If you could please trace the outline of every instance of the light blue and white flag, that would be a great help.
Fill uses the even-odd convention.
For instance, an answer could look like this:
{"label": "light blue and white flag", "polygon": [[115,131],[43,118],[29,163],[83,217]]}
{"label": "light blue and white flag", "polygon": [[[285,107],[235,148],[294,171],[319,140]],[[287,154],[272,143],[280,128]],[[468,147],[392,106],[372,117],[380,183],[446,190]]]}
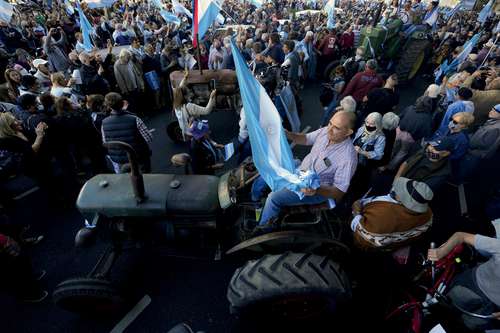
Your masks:
{"label": "light blue and white flag", "polygon": [[172,3],[173,9],[176,14],[180,14],[185,15],[191,19],[193,18],[193,14],[186,8],[177,0],[172,0]]}
{"label": "light blue and white flag", "polygon": [[334,28],[336,23],[335,16],[335,9],[334,7],[330,7],[328,13],[327,23],[327,27],[328,29],[332,29]]}
{"label": "light blue and white flag", "polygon": [[83,44],[86,51],[91,51],[94,47],[92,43],[91,35],[94,31],[93,27],[92,26],[85,15],[81,7],[78,2],[76,4],[76,8],[79,15],[79,22],[82,35],[83,39]]}
{"label": "light blue and white flag", "polygon": [[445,21],[449,21],[458,11],[462,9],[463,4],[463,0],[462,0],[456,4],[455,7],[450,10],[444,15]]}
{"label": "light blue and white flag", "polygon": [[178,25],[182,24],[181,23],[181,20],[174,14],[166,10],[161,9],[160,12],[161,17],[165,20],[166,23],[172,23]]}
{"label": "light blue and white flag", "polygon": [[439,81],[442,75],[446,75],[455,71],[456,71],[459,66],[465,61],[472,50],[480,39],[481,33],[477,33],[468,41],[464,44],[462,52],[449,64],[447,60],[441,64],[439,68],[435,72],[436,83]]}
{"label": "light blue and white flag", "polygon": [[492,10],[493,4],[495,1],[496,0],[490,0],[482,9],[478,15],[477,21],[481,23],[481,25],[483,25],[491,14]]}
{"label": "light blue and white flag", "polygon": [[294,174],[295,166],[291,149],[287,141],[283,127],[281,118],[275,106],[264,88],[252,74],[248,68],[246,63],[236,45],[233,39],[231,45],[243,105],[252,151],[253,161],[260,174],[272,190],[276,191],[286,188],[294,190],[304,187],[302,181],[297,174]]}
{"label": "light blue and white flag", "polygon": [[437,26],[437,22],[439,15],[439,6],[437,6],[429,12],[426,13],[424,17],[423,23],[428,24],[431,28],[432,26],[432,30],[435,30]]}
{"label": "light blue and white flag", "polygon": [[335,0],[328,0],[325,4],[323,10],[327,13],[331,12],[330,11],[330,10],[334,10],[335,6]]}
{"label": "light blue and white flag", "polygon": [[67,14],[70,16],[74,14],[75,10],[71,3],[68,0],[64,0],[64,3]]}
{"label": "light blue and white flag", "polygon": [[81,1],[87,3],[87,7],[91,9],[100,8],[108,8],[112,6],[117,1],[115,0],[85,0]]}
{"label": "light blue and white flag", "polygon": [[494,33],[496,33],[500,32],[500,21],[499,21],[494,30]]}
{"label": "light blue and white flag", "polygon": [[193,3],[194,3],[193,30],[193,46],[197,47],[196,36],[201,40],[207,31],[210,26],[216,19],[221,9],[221,4],[214,0],[194,0]]}
{"label": "light blue and white flag", "polygon": [[259,8],[264,4],[264,0],[250,0],[251,3],[258,8]]}
{"label": "light blue and white flag", "polygon": [[156,7],[160,10],[163,10],[163,5],[161,1],[159,0],[151,0],[151,1],[155,7]]}
{"label": "light blue and white flag", "polygon": [[2,21],[8,23],[11,21],[12,16],[14,12],[14,9],[13,5],[3,0],[0,0],[0,21]]}

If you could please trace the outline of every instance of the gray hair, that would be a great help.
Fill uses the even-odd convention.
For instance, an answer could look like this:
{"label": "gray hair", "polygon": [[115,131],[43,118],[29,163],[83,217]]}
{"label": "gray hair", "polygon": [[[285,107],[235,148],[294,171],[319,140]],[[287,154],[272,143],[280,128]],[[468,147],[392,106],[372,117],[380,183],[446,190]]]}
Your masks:
{"label": "gray hair", "polygon": [[399,116],[392,112],[387,112],[382,118],[382,128],[386,130],[393,130],[397,128],[399,124],[400,119]]}
{"label": "gray hair", "polygon": [[366,64],[367,67],[373,70],[376,70],[378,66],[377,61],[375,59],[371,59],[367,61]]}
{"label": "gray hair", "polygon": [[356,110],[356,106],[357,106],[356,102],[352,96],[346,96],[340,101],[340,105],[344,111],[351,112],[355,112]]}

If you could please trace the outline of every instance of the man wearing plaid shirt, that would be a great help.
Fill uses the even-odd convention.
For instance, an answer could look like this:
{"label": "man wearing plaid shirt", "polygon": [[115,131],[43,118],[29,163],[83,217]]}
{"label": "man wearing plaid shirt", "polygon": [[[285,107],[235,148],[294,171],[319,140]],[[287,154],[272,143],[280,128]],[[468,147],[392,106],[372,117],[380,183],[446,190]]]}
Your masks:
{"label": "man wearing plaid shirt", "polygon": [[[138,157],[139,163],[143,172],[147,173],[151,171],[151,164],[150,160],[151,152],[149,145],[152,141],[152,137],[151,133],[141,119],[133,114],[127,111],[128,104],[122,98],[120,94],[112,92],[105,95],[105,104],[110,110],[110,115],[102,121],[102,134],[103,142],[120,141],[128,144],[132,146],[136,152]],[[112,161],[115,172],[119,173],[122,166],[128,162],[127,154],[124,150],[113,148],[108,149],[108,158]]]}
{"label": "man wearing plaid shirt", "polygon": [[273,230],[272,222],[279,214],[281,207],[286,206],[314,204],[318,204],[329,201],[331,207],[335,207],[335,202],[341,199],[349,187],[350,181],[356,169],[357,163],[357,155],[350,136],[353,132],[355,121],[355,115],[351,112],[339,111],[331,119],[328,126],[307,134],[286,132],[287,137],[300,145],[312,145],[311,152],[305,157],[300,166],[301,170],[312,170],[317,173],[320,179],[320,187],[316,189],[301,189],[306,196],[301,200],[297,194],[287,189],[270,193],[265,203],[257,229],[265,232]]}

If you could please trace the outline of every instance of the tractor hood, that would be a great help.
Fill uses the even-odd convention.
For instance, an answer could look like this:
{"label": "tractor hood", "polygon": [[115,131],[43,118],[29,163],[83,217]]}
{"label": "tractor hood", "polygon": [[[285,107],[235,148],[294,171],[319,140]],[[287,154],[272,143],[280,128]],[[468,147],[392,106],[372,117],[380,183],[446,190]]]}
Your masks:
{"label": "tractor hood", "polygon": [[214,176],[198,175],[143,174],[146,199],[139,204],[135,198],[129,174],[102,174],[94,177],[85,183],[77,200],[77,207],[83,215],[96,213],[109,217],[156,217],[167,216],[174,217],[178,216],[185,217],[206,217],[215,215],[220,209],[218,194],[218,188],[219,178]]}

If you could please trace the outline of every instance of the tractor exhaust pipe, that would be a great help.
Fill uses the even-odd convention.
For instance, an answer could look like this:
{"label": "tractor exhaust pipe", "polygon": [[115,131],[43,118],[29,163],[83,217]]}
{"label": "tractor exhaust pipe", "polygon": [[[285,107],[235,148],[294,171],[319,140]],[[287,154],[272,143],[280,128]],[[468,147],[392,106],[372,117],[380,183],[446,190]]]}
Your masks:
{"label": "tractor exhaust pipe", "polygon": [[380,1],[380,2],[375,15],[374,20],[372,23],[372,27],[375,27],[380,19],[381,14],[383,5],[383,1]]}
{"label": "tractor exhaust pipe", "polygon": [[141,203],[146,200],[145,190],[143,177],[140,171],[139,165],[137,161],[137,154],[131,145],[123,142],[117,141],[113,141],[102,144],[106,149],[116,149],[125,150],[127,154],[130,166],[130,178],[134,193],[134,195],[138,203]]}

